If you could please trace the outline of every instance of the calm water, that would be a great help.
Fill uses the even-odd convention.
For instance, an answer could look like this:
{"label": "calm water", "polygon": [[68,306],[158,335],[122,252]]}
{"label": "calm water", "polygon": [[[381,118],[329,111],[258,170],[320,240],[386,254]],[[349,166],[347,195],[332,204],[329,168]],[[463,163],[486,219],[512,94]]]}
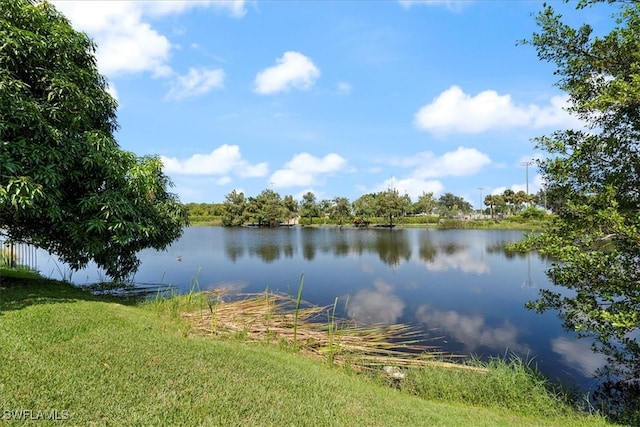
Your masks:
{"label": "calm water", "polygon": [[[482,357],[507,355],[514,352],[533,360],[547,376],[590,389],[596,385],[590,378],[594,370],[602,364],[602,359],[589,351],[589,345],[564,332],[555,313],[537,314],[523,308],[526,301],[536,298],[539,289],[551,287],[545,274],[547,263],[535,255],[507,257],[501,249],[504,243],[521,239],[522,231],[407,229],[293,228],[265,229],[209,227],[191,227],[166,252],[144,251],[140,254],[142,265],[134,280],[141,285],[152,284],[171,285],[188,292],[196,276],[200,289],[228,288],[242,292],[260,292],[267,288],[296,295],[302,273],[305,281],[303,299],[318,305],[333,304],[335,297],[348,302],[346,315],[360,321],[380,323],[405,323],[418,326],[423,330],[428,343],[453,354],[473,354]],[[68,271],[52,258],[40,254],[39,269],[46,276],[68,275]],[[105,278],[92,267],[72,275],[76,284],[91,283]]]}

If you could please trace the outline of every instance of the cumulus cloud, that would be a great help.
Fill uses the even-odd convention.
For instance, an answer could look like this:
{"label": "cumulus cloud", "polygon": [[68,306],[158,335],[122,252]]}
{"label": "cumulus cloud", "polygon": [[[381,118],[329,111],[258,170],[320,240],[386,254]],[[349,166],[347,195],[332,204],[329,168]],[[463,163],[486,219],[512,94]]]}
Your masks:
{"label": "cumulus cloud", "polygon": [[[444,193],[444,185],[437,178],[452,176],[466,176],[473,175],[479,172],[486,166],[492,163],[491,159],[485,154],[474,148],[459,147],[455,151],[447,152],[439,156],[432,152],[422,152],[406,157],[394,157],[384,161],[390,165],[410,169],[405,176],[400,178],[392,177],[370,188],[361,187],[360,190],[365,193],[383,191],[393,187],[402,194],[407,194],[414,200],[424,192],[432,192],[436,195]],[[376,169],[371,172],[380,172]]]}
{"label": "cumulus cloud", "polygon": [[169,62],[172,45],[168,38],[151,25],[148,18],[181,13],[193,8],[211,6],[226,11],[237,18],[245,14],[244,1],[155,1],[141,2],[109,1],[85,1],[53,1],[54,6],[70,20],[75,28],[89,34],[97,43],[96,56],[100,72],[110,77],[123,74],[146,72],[151,72],[156,76],[165,77],[173,74]]}
{"label": "cumulus cloud", "polygon": [[412,177],[421,179],[450,176],[466,176],[475,174],[491,163],[491,159],[485,154],[474,148],[459,147],[455,151],[447,152],[440,156],[436,156],[433,152],[421,152],[409,157],[397,157],[390,160],[393,165],[411,168],[415,168],[412,173]]}
{"label": "cumulus cloud", "polygon": [[398,179],[398,178],[394,177],[387,179],[371,188],[362,188],[362,193],[374,193],[393,188],[399,191],[401,195],[408,194],[412,200],[416,200],[424,192],[431,192],[437,195],[444,193],[444,186],[439,180],[428,180],[412,177]]}
{"label": "cumulus cloud", "polygon": [[579,120],[567,113],[564,109],[567,105],[567,98],[558,96],[551,99],[548,105],[542,106],[533,104],[525,105],[519,105],[514,102],[509,94],[500,95],[496,91],[488,90],[479,93],[474,96],[467,94],[458,86],[452,86],[436,97],[431,103],[424,106],[415,114],[414,123],[418,129],[437,135],[456,134],[475,134],[495,130],[503,130],[523,127],[536,129],[546,127],[581,127]]}
{"label": "cumulus cloud", "polygon": [[[510,189],[515,192],[522,191],[527,192],[527,182],[513,184],[509,187],[504,186],[493,188],[495,189],[490,190],[488,194],[497,195],[501,195],[505,190]],[[543,176],[537,173],[531,180],[528,185],[529,194],[535,194],[542,189],[545,185],[545,181]]]}
{"label": "cumulus cloud", "polygon": [[292,160],[286,163],[283,169],[278,170],[271,175],[270,182],[276,187],[298,187],[309,186],[317,184],[320,176],[335,173],[344,169],[348,162],[342,157],[335,153],[331,153],[321,158],[305,153],[295,154]]}
{"label": "cumulus cloud", "polygon": [[224,85],[225,72],[221,69],[200,69],[190,68],[187,74],[177,77],[171,89],[167,94],[167,98],[178,100],[191,97],[196,97],[205,94],[211,90],[222,88]]}
{"label": "cumulus cloud", "polygon": [[242,177],[262,177],[268,175],[268,167],[267,163],[260,163],[253,165],[244,160],[241,155],[239,146],[226,144],[217,148],[208,154],[196,154],[186,159],[178,159],[174,157],[168,157],[162,156],[165,172],[170,174],[195,175],[220,175],[222,182],[226,183],[231,182],[227,175],[232,174]]}
{"label": "cumulus cloud", "polygon": [[293,88],[301,90],[306,90],[313,86],[315,82],[320,76],[320,71],[310,59],[301,53],[292,51],[286,51],[282,57],[277,59],[277,65],[264,69],[257,74],[255,80],[255,92],[263,95],[276,93],[284,91],[288,91]]}

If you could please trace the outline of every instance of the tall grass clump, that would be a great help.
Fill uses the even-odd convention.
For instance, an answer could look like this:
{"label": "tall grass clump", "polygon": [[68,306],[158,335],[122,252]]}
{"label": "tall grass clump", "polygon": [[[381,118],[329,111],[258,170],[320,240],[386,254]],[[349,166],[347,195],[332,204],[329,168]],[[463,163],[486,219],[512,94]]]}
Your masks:
{"label": "tall grass clump", "polygon": [[403,387],[405,391],[428,400],[432,400],[484,407],[505,408],[526,415],[551,417],[560,416],[568,416],[575,412],[576,406],[585,407],[576,398],[575,394],[553,385],[528,362],[517,356],[511,356],[508,360],[504,358],[493,358],[486,362],[482,362],[476,359],[471,360],[468,365],[479,369],[444,369],[429,365],[411,370]]}
{"label": "tall grass clump", "polygon": [[294,318],[294,322],[293,326],[294,330],[293,335],[293,339],[294,345],[297,345],[297,338],[298,320],[300,309],[302,298],[302,293],[304,285],[304,274],[302,274],[301,277],[296,300],[295,303]]}

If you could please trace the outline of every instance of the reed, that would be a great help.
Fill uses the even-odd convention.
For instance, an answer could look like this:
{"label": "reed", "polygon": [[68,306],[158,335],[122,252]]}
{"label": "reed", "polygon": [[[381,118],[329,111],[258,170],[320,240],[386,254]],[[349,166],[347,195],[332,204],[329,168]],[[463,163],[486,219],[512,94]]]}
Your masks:
{"label": "reed", "polygon": [[294,313],[293,334],[293,342],[297,347],[297,337],[298,319],[300,307],[302,299],[302,293],[304,285],[304,272],[301,276],[300,283],[298,289],[298,291]]}
{"label": "reed", "polygon": [[336,332],[337,326],[335,314],[338,301],[338,297],[336,297],[334,301],[333,307],[328,310],[327,311],[328,325],[327,323],[328,335],[328,359],[329,363],[333,363],[334,357],[334,337]]}
{"label": "reed", "polygon": [[[338,298],[331,306],[323,307],[311,305],[301,300],[303,280],[295,300],[289,295],[267,291],[261,293],[237,295],[232,299],[222,301],[220,291],[204,291],[208,301],[208,310],[196,310],[185,303],[179,310],[179,316],[189,322],[191,334],[231,339],[241,339],[253,342],[271,343],[274,339],[280,345],[310,356],[359,371],[368,370],[380,371],[383,367],[389,365],[406,367],[432,364],[443,367],[478,370],[482,369],[442,361],[442,354],[433,346],[424,345],[425,339],[418,330],[407,325],[365,325],[337,316]],[[174,317],[175,307],[169,306],[169,316]],[[177,302],[182,298],[176,297]]]}

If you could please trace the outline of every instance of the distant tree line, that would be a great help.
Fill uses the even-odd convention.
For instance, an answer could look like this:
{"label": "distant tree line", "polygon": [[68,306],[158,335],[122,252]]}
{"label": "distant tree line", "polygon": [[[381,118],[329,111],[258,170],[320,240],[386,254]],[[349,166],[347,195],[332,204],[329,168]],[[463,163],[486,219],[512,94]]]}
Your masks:
{"label": "distant tree line", "polygon": [[[292,195],[282,196],[269,188],[254,197],[246,197],[244,193],[234,190],[226,195],[224,203],[187,203],[190,219],[195,222],[204,222],[218,219],[226,226],[238,226],[248,224],[260,226],[275,226],[283,224],[293,224],[293,220],[297,218],[302,223],[311,225],[320,220],[327,221],[340,225],[351,223],[358,225],[367,225],[373,220],[383,221],[387,225],[393,225],[397,218],[412,216],[430,216],[442,218],[454,218],[461,215],[469,215],[473,210],[471,204],[462,197],[447,192],[436,199],[432,192],[423,192],[414,203],[407,194],[402,195],[396,190],[392,188],[375,193],[366,193],[351,203],[346,197],[318,200],[313,192],[306,192],[298,202]],[[547,195],[542,190],[537,194],[527,194],[523,191],[515,192],[509,189],[498,195],[487,195],[484,199],[485,208],[482,212],[493,217],[521,214],[527,214],[525,207],[546,206]],[[549,207],[553,206],[549,200]]]}
{"label": "distant tree line", "polygon": [[[225,196],[225,201],[221,204],[189,204],[191,215],[220,215],[224,226],[237,226],[249,224],[260,226],[275,226],[283,224],[292,224],[295,218],[305,224],[313,224],[321,219],[340,225],[346,224],[367,225],[373,219],[381,220],[386,225],[393,225],[397,218],[409,216],[425,216],[452,217],[472,213],[472,205],[463,198],[447,192],[436,199],[431,191],[422,193],[414,203],[407,194],[402,195],[395,189],[390,188],[383,191],[365,194],[351,203],[346,197],[335,197],[331,199],[318,200],[313,192],[306,192],[300,201],[295,200],[292,195],[282,196],[269,188],[254,197],[248,197],[242,192],[233,191]],[[494,206],[501,207],[503,203],[498,203]],[[514,203],[513,213],[517,210]]]}

